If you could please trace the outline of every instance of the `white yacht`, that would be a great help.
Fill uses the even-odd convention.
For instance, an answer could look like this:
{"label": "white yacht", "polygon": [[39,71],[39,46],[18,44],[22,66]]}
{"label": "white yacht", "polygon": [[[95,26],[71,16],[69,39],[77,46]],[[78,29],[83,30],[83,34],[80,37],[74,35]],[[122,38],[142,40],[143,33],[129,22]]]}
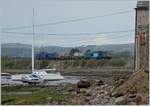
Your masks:
{"label": "white yacht", "polygon": [[32,75],[23,75],[21,79],[22,82],[32,84],[38,84],[43,82],[44,80],[35,75],[31,74]]}
{"label": "white yacht", "polygon": [[43,69],[41,70],[36,70],[32,72],[32,75],[36,75],[37,76],[45,81],[50,81],[63,80],[64,78],[59,72],[55,73],[50,72],[52,73],[47,73],[47,71]]}
{"label": "white yacht", "polygon": [[[34,41],[35,37],[33,36],[35,36],[34,29],[34,19],[33,21],[33,29],[32,44],[32,73],[30,74],[14,75],[12,75],[12,80],[19,80],[23,82],[32,83],[38,83],[43,82],[47,80],[51,81],[54,80],[61,80],[65,78],[59,73],[47,73],[47,71],[56,71],[56,68],[49,69],[45,69],[35,70],[34,67]],[[34,18],[34,8],[33,10],[33,20]]]}
{"label": "white yacht", "polygon": [[26,82],[31,83],[38,83],[48,81],[53,81],[62,80],[65,78],[58,72],[52,72],[53,69],[41,69],[39,70],[33,70],[31,74],[19,74],[13,75],[12,74],[11,79],[15,81],[20,81],[25,82],[28,83]]}

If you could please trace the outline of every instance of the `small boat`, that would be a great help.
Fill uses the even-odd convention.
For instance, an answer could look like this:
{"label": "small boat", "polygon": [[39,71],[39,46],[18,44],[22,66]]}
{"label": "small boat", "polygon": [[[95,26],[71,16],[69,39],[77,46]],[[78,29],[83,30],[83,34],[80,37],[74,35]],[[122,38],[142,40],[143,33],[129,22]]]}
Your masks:
{"label": "small boat", "polygon": [[30,75],[26,75],[22,76],[21,81],[25,83],[34,84],[38,84],[43,82],[43,80],[37,76],[32,74]]}
{"label": "small boat", "polygon": [[11,78],[12,80],[17,81],[28,82],[32,82],[36,80],[36,82],[41,81],[41,82],[46,81],[55,81],[62,80],[65,78],[58,72],[53,72],[49,70],[53,70],[51,69],[41,69],[39,70],[35,70],[31,72],[33,73],[29,74],[20,74],[12,75]]}
{"label": "small boat", "polygon": [[55,73],[47,73],[47,71],[43,69],[41,70],[36,70],[32,72],[32,75],[36,75],[37,76],[43,80],[46,81],[50,81],[63,80],[64,78],[59,72]]}

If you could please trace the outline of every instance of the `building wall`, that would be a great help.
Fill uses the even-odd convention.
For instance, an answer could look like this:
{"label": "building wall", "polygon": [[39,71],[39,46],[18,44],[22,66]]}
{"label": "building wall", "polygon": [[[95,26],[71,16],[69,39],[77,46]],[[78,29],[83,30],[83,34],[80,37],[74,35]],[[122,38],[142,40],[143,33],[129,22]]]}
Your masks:
{"label": "building wall", "polygon": [[[136,55],[135,60],[135,66],[136,70],[141,69],[145,68],[143,69],[148,70],[149,64],[149,4],[150,3],[146,2],[142,5],[141,6],[142,2],[140,2],[142,1],[138,2],[136,10],[136,30],[135,35],[136,33],[135,38],[135,48],[136,46],[135,51]],[[147,5],[144,5],[145,4]]]}

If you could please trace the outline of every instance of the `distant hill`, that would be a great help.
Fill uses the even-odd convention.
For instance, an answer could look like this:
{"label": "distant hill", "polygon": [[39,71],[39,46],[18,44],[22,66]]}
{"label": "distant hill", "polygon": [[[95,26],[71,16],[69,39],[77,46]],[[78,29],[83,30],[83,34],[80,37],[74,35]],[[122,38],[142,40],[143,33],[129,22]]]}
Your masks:
{"label": "distant hill", "polygon": [[[26,58],[30,58],[31,56],[31,45],[26,44],[14,43],[5,43],[7,44],[2,44],[1,47],[2,47],[1,50],[2,57],[5,56],[17,57]],[[102,46],[95,45],[91,45],[85,46],[75,47],[78,48],[83,52],[84,52],[89,49],[91,49],[93,51],[99,50],[113,52],[111,53],[116,53],[120,52],[127,51],[131,52],[133,55],[134,51],[134,44],[115,44],[111,45],[100,45]],[[43,47],[35,47],[35,51],[36,53],[41,51],[52,52],[56,52],[60,54],[67,53],[71,50],[71,47],[66,47],[50,46],[45,46]]]}

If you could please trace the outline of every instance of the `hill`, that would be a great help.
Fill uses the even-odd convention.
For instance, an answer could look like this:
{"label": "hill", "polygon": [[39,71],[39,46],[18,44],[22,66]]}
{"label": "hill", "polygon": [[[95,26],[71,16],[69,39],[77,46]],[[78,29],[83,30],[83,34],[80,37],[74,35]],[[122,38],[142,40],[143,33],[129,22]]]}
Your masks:
{"label": "hill", "polygon": [[[1,47],[2,47],[1,50],[2,57],[5,56],[17,57],[26,58],[30,58],[31,56],[31,45],[26,44],[14,43],[4,43],[6,44],[2,44]],[[93,50],[93,51],[97,50],[108,51],[114,53],[122,52],[127,51],[132,53],[133,55],[134,51],[134,44],[115,44],[111,45],[102,45],[100,46],[96,45],[80,46],[75,48],[79,48],[82,52],[84,52],[89,49]],[[35,47],[35,53],[42,51],[51,52],[56,52],[60,54],[67,53],[72,49],[71,47],[67,47],[51,46],[45,46],[41,47]]]}

